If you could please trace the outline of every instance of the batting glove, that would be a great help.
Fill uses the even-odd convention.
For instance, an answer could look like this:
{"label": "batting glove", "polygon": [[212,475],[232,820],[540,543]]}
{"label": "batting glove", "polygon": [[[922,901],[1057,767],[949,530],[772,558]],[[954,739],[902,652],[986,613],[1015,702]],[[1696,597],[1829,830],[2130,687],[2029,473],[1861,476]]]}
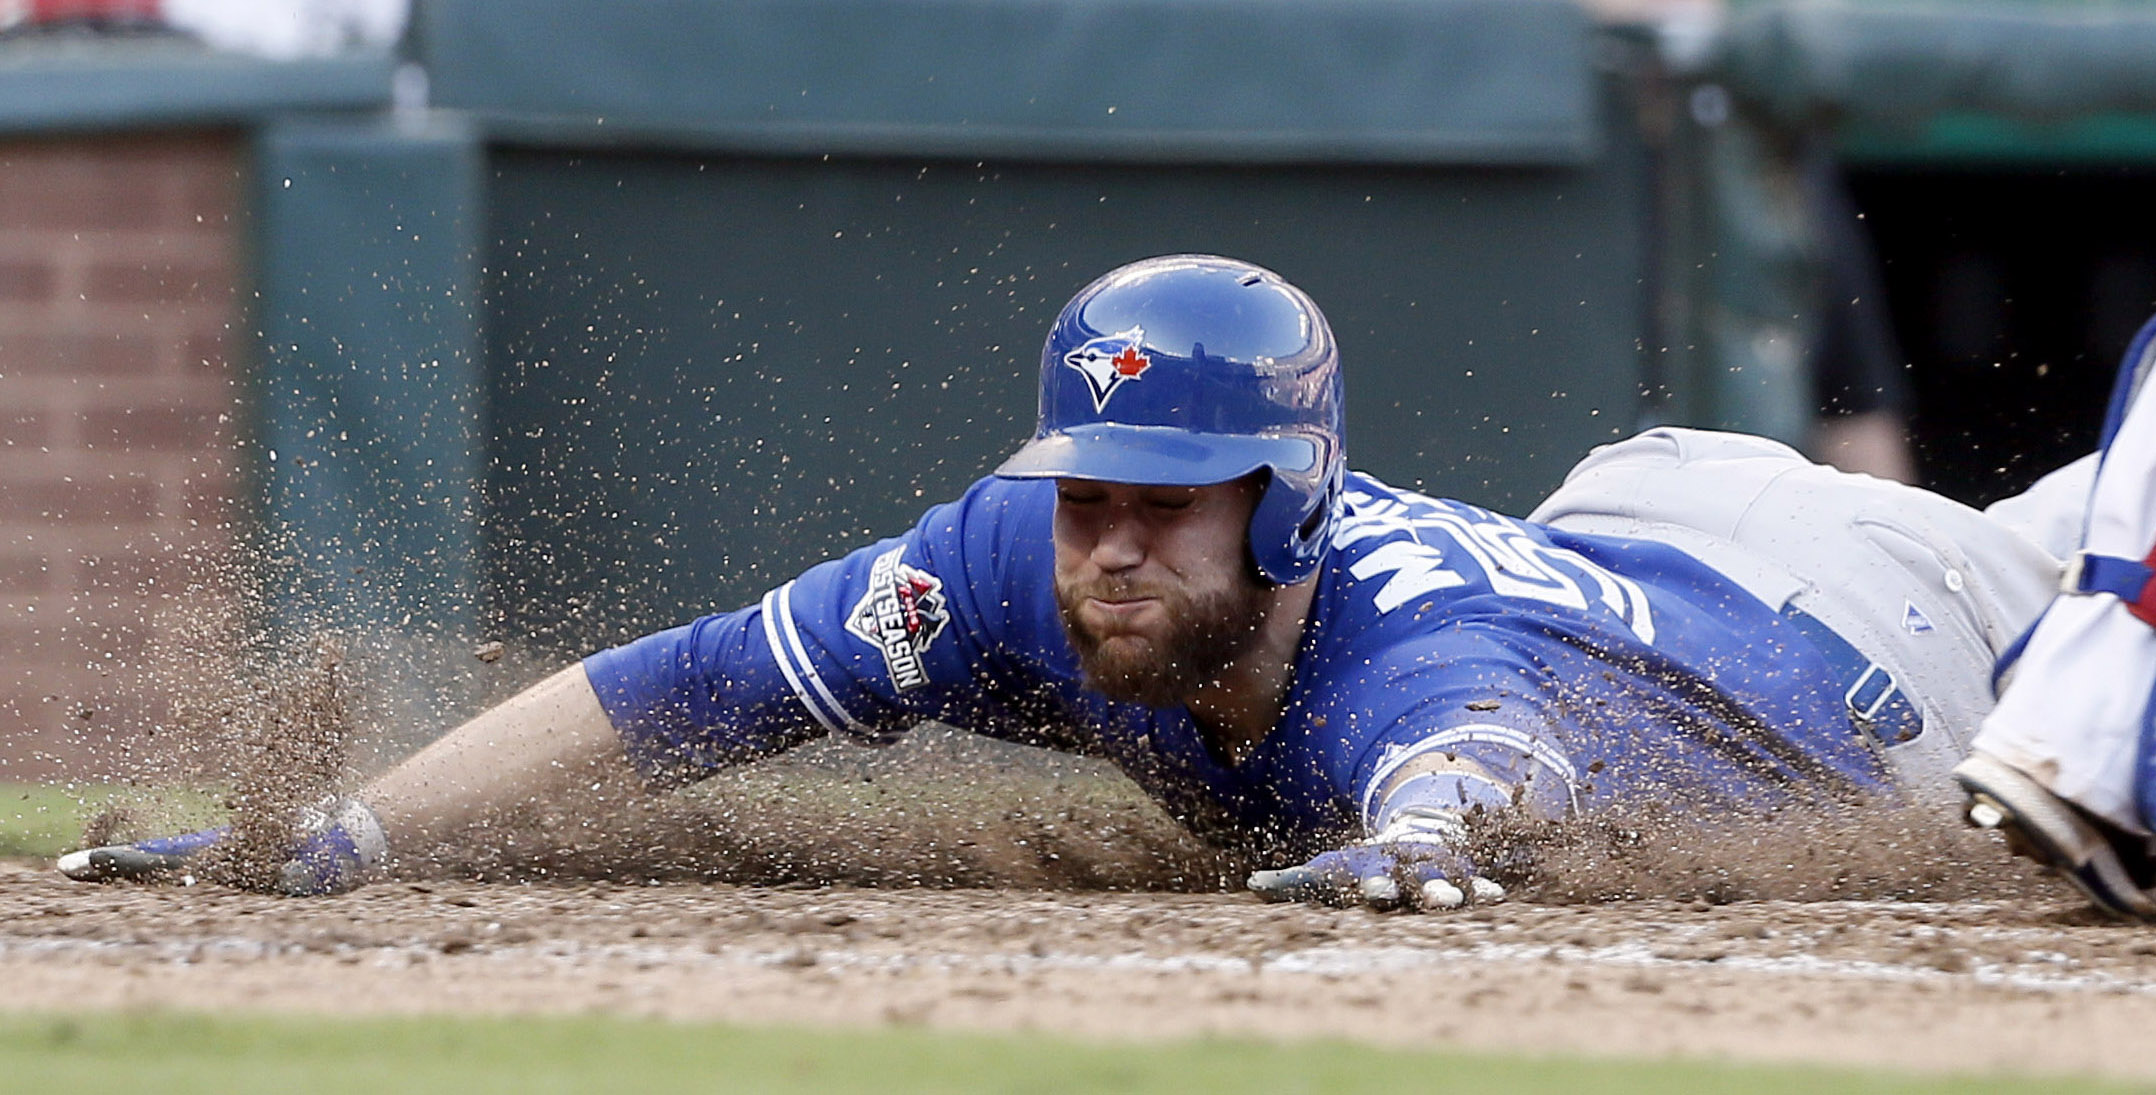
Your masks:
{"label": "batting glove", "polygon": [[[341,893],[356,887],[387,858],[387,842],[375,812],[355,798],[343,798],[303,809],[290,855],[278,870],[276,890],[292,897]],[[58,867],[71,880],[99,882],[139,879],[186,868],[201,854],[229,836],[229,826],[184,834],[70,852],[59,858]]]}
{"label": "batting glove", "polygon": [[1457,811],[1426,807],[1411,807],[1400,811],[1384,829],[1365,841],[1319,855],[1300,866],[1252,873],[1246,886],[1267,901],[1306,901],[1337,905],[1366,904],[1382,910],[1408,905],[1424,909],[1451,909],[1470,902],[1493,903],[1504,899],[1504,887],[1478,875],[1471,860],[1453,849],[1465,837],[1465,825]]}

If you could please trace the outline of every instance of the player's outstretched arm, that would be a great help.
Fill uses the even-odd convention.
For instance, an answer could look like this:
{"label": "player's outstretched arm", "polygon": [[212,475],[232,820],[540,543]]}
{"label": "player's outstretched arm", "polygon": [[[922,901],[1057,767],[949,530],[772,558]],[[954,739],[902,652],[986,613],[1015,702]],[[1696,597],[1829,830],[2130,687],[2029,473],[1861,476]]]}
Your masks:
{"label": "player's outstretched arm", "polygon": [[602,707],[581,663],[564,669],[463,724],[369,783],[357,796],[378,815],[390,847],[415,847],[450,837],[487,813],[530,802],[562,802],[637,786],[640,782],[626,758],[620,738]]}
{"label": "player's outstretched arm", "polygon": [[[292,895],[335,893],[355,887],[386,861],[392,849],[423,847],[447,838],[489,812],[535,800],[566,802],[585,795],[599,796],[637,783],[619,740],[580,664],[565,669],[465,723],[368,784],[357,795],[311,808],[299,819],[290,856],[277,873],[277,888]],[[228,837],[227,829],[212,830],[74,852],[60,858],[60,870],[79,881],[109,881],[180,869]]]}

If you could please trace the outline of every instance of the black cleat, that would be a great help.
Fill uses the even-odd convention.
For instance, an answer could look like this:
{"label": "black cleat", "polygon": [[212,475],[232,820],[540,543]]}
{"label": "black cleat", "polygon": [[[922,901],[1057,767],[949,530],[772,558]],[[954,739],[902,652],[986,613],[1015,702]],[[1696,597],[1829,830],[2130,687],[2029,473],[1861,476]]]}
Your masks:
{"label": "black cleat", "polygon": [[1951,773],[1970,798],[1963,814],[1970,826],[2002,832],[2012,852],[2059,872],[2104,911],[2130,919],[2156,922],[2156,860],[2150,856],[2148,839],[2128,834],[2061,799],[2012,766],[1979,751],[1958,764]]}

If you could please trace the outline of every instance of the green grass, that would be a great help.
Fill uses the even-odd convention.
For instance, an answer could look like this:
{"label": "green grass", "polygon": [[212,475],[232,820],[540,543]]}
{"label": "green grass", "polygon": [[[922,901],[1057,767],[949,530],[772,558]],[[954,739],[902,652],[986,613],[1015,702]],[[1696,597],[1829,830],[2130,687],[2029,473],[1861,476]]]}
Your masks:
{"label": "green grass", "polygon": [[71,785],[0,783],[0,856],[50,858],[80,846],[85,827],[94,816],[107,809],[125,809],[133,819],[134,837],[183,831],[215,823],[218,813],[210,794],[106,785]]}
{"label": "green grass", "polygon": [[2104,1092],[2142,1089],[2084,1081],[1906,1077],[1875,1072],[1670,1061],[1629,1062],[1388,1051],[1324,1042],[1289,1044],[1205,1040],[1158,1045],[1088,1044],[1041,1037],[942,1034],[910,1030],[855,1032],[764,1030],[611,1018],[349,1020],[208,1016],[152,1012],[0,1018],[0,1091],[48,1092],[151,1091],[162,1093],[323,1092],[519,1092],[701,1089],[734,1092],[986,1092],[1039,1093],[1108,1091],[1143,1093],[1378,1091],[1552,1093],[1581,1091],[1665,1095],[1698,1092]]}
{"label": "green grass", "polygon": [[0,856],[54,856],[76,845],[90,817],[96,813],[105,797],[103,788],[75,791],[48,785],[0,784]]}

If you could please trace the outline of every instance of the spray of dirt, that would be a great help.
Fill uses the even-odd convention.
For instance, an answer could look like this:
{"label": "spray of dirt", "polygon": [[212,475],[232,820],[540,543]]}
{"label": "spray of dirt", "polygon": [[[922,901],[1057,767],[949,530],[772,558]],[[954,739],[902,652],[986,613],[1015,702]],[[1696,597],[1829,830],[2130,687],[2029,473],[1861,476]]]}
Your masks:
{"label": "spray of dirt", "polygon": [[[703,880],[782,886],[966,887],[1068,890],[1233,891],[1257,862],[1210,847],[1180,828],[1134,786],[1104,764],[928,727],[894,748],[874,750],[831,741],[670,794],[624,793],[507,807],[436,847],[398,849],[396,873],[407,878]],[[1638,901],[1992,900],[2058,896],[2058,884],[2005,853],[1993,835],[1966,830],[1944,809],[1879,800],[1713,817],[1646,807],[1558,823],[1503,815],[1480,820],[1468,851],[1522,901],[1561,905]],[[253,890],[273,886],[299,812],[351,778],[348,759],[361,734],[351,715],[352,668],[341,642],[324,638],[281,670],[256,673],[244,694],[196,704],[223,735],[233,839],[199,874]],[[122,815],[93,837],[126,836]]]}
{"label": "spray of dirt", "polygon": [[[348,760],[355,733],[351,718],[350,673],[344,640],[334,635],[317,635],[280,657],[257,657],[243,673],[234,665],[220,665],[224,672],[202,675],[187,688],[175,690],[171,730],[192,745],[185,764],[201,771],[194,783],[214,794],[230,834],[191,865],[196,877],[244,889],[275,890],[279,869],[293,846],[304,809],[322,801],[350,776]],[[171,832],[174,809],[158,800],[171,787],[145,784],[134,802],[123,802],[101,811],[85,826],[85,847]],[[200,659],[212,657],[215,648],[204,647]]]}
{"label": "spray of dirt", "polygon": [[682,791],[656,795],[634,791],[568,803],[527,803],[496,813],[450,841],[429,849],[399,849],[400,873],[508,879],[706,880],[780,886],[964,887],[1100,891],[1215,891],[1240,884],[1248,866],[1187,834],[1116,772],[1098,762],[997,742],[931,724],[896,746],[878,750],[830,740],[762,764],[727,772]]}
{"label": "spray of dirt", "polygon": [[1816,804],[1716,819],[1644,806],[1561,823],[1501,815],[1475,826],[1472,853],[1519,897],[1544,904],[1577,904],[1646,899],[1699,901],[1717,905],[1745,901],[1907,900],[1918,901],[1997,900],[2018,897],[2057,897],[2061,888],[2032,864],[2009,857],[1997,835],[1967,829],[1946,809],[1877,798],[1828,807]]}
{"label": "spray of dirt", "polygon": [[[965,887],[1073,890],[1237,891],[1255,862],[1208,846],[1178,826],[1126,779],[1099,762],[985,741],[947,728],[929,726],[896,747],[875,751],[832,741],[665,796],[629,795],[583,813],[537,802],[498,815],[451,843],[403,858],[406,874],[511,879],[705,880],[783,886]],[[1964,829],[1948,810],[1886,799],[1715,818],[1647,808],[1557,823],[1511,817],[1486,819],[1475,828],[1471,853],[1525,902],[1560,905],[1640,901],[1998,900],[2017,897],[2057,898],[2062,890],[2029,864],[2009,858],[1993,835]]]}
{"label": "spray of dirt", "polygon": [[280,868],[294,846],[303,810],[327,798],[344,775],[352,739],[344,647],[337,638],[325,636],[313,639],[307,659],[258,697],[258,716],[236,742],[233,788],[227,804],[231,812],[229,836],[204,855],[197,868],[203,877],[240,888],[267,891],[276,889]]}
{"label": "spray of dirt", "polygon": [[[76,719],[53,744],[67,778],[96,787],[122,781],[144,787],[198,783],[219,769],[232,718],[244,714],[248,653],[260,645],[249,580],[233,568],[192,549],[166,544],[142,552],[164,564],[146,576],[97,589],[109,604],[123,602],[140,615],[124,633],[106,637],[92,677],[79,682],[80,690],[63,698]],[[159,812],[145,800],[129,807],[154,821]]]}
{"label": "spray of dirt", "polygon": [[[1194,891],[1237,890],[1256,863],[1212,848],[1181,829],[1121,775],[1099,762],[998,743],[931,725],[889,750],[825,742],[672,794],[623,793],[570,803],[527,803],[499,811],[446,844],[395,850],[401,876],[497,879],[715,880],[742,884]],[[1520,900],[1554,905],[1653,900],[1954,900],[2057,895],[2057,884],[2007,856],[1990,835],[1964,830],[1948,812],[1889,800],[1735,816],[1643,808],[1560,823],[1496,817],[1477,825],[1471,853]],[[249,889],[272,887],[301,809],[350,784],[352,756],[383,754],[374,716],[354,710],[366,673],[395,670],[353,658],[347,639],[322,636],[272,657],[255,650],[211,666],[212,644],[201,644],[190,686],[174,688],[178,737],[200,743],[197,762],[232,813],[233,838],[199,875]],[[142,813],[124,806],[93,823],[90,844],[149,835]],[[486,647],[475,663],[495,667],[499,652]]]}

